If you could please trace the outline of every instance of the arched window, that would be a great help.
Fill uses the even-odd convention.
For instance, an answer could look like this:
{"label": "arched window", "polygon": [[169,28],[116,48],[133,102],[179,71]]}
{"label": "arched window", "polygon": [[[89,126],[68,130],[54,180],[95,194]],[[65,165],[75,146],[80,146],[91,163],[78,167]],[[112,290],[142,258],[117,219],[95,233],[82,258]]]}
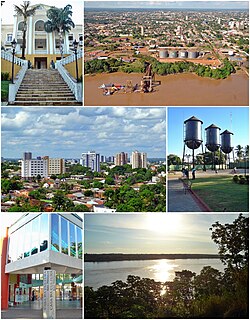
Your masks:
{"label": "arched window", "polygon": [[44,21],[40,20],[38,20],[37,22],[36,20],[35,27],[35,31],[44,31]]}
{"label": "arched window", "polygon": [[23,31],[24,27],[24,21],[20,21],[22,22],[19,22],[18,27],[18,31]]}

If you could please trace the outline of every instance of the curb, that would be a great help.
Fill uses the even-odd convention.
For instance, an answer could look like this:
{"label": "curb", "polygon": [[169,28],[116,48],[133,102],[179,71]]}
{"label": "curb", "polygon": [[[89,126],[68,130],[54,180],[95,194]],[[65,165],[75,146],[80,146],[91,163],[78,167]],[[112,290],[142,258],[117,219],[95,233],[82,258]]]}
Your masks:
{"label": "curb", "polygon": [[190,190],[190,192],[195,199],[196,201],[205,212],[212,212],[212,211],[204,201],[192,190]]}
{"label": "curb", "polygon": [[[194,199],[198,204],[204,212],[212,212],[212,211],[206,203],[191,189],[187,190],[190,192]],[[182,182],[184,186],[185,182],[182,180],[184,179],[180,179]]]}

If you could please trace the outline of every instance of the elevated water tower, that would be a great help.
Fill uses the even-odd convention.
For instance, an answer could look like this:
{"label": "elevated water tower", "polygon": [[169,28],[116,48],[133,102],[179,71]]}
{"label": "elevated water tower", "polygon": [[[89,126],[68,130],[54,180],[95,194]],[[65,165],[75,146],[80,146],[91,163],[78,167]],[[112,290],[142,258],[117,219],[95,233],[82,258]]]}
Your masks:
{"label": "elevated water tower", "polygon": [[[221,138],[221,151],[228,155],[229,162],[230,164],[230,153],[231,153],[233,149],[232,142],[232,137],[233,133],[227,130],[226,130],[220,134]],[[233,156],[234,158],[234,155]]]}
{"label": "elevated water tower", "polygon": [[220,146],[220,131],[221,129],[214,124],[211,124],[209,127],[205,128],[206,134],[206,143],[205,145],[208,150],[213,153],[212,160],[212,167],[213,167],[212,169],[216,170],[215,165],[215,152],[219,150]]}
{"label": "elevated water tower", "polygon": [[202,126],[203,122],[194,116],[192,116],[192,117],[184,121],[184,140],[183,159],[183,163],[184,165],[185,147],[186,146],[192,150],[193,165],[193,169],[195,167],[194,154],[194,150],[198,149],[202,144],[203,140],[202,139]]}

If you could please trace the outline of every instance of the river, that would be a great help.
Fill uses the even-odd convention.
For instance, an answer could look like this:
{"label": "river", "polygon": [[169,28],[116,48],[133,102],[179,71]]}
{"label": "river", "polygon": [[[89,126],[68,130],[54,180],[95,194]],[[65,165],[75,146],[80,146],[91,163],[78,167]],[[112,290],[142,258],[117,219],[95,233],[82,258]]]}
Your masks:
{"label": "river", "polygon": [[161,80],[161,85],[156,87],[154,93],[116,93],[111,96],[104,96],[101,89],[97,88],[103,84],[113,83],[125,85],[127,80],[131,80],[133,85],[140,82],[142,74],[126,74],[118,72],[119,73],[108,74],[86,75],[84,82],[84,105],[87,106],[245,106],[249,104],[249,81],[248,77],[245,73],[233,74],[226,79],[218,80],[200,77],[194,74],[182,74],[162,76],[156,76],[156,80]]}
{"label": "river", "polygon": [[175,271],[189,270],[198,274],[204,266],[210,266],[223,272],[224,268],[219,259],[178,259],[174,260],[166,259],[160,259],[158,260],[150,260],[128,261],[95,262],[85,262],[84,267],[84,285],[92,287],[96,289],[103,285],[111,285],[111,283],[117,280],[126,281],[128,275],[132,275],[154,279],[154,280],[164,282],[173,280],[175,275]]}

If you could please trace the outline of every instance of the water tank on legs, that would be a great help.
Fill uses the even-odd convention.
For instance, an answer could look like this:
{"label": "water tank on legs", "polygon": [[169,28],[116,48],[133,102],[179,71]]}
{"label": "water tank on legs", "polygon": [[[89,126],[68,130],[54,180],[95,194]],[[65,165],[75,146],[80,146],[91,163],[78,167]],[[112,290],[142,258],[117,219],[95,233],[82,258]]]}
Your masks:
{"label": "water tank on legs", "polygon": [[209,151],[214,152],[218,150],[220,146],[220,128],[213,124],[206,128],[205,127],[206,135],[206,146]]}
{"label": "water tank on legs", "polygon": [[227,130],[226,130],[220,134],[221,136],[221,149],[225,154],[229,154],[233,149],[232,144],[232,137],[230,137],[234,134],[233,133]]}
{"label": "water tank on legs", "polygon": [[185,130],[185,137],[184,141],[187,147],[191,149],[197,149],[202,143],[202,126],[203,122],[197,118],[193,116],[185,121],[184,120]]}

